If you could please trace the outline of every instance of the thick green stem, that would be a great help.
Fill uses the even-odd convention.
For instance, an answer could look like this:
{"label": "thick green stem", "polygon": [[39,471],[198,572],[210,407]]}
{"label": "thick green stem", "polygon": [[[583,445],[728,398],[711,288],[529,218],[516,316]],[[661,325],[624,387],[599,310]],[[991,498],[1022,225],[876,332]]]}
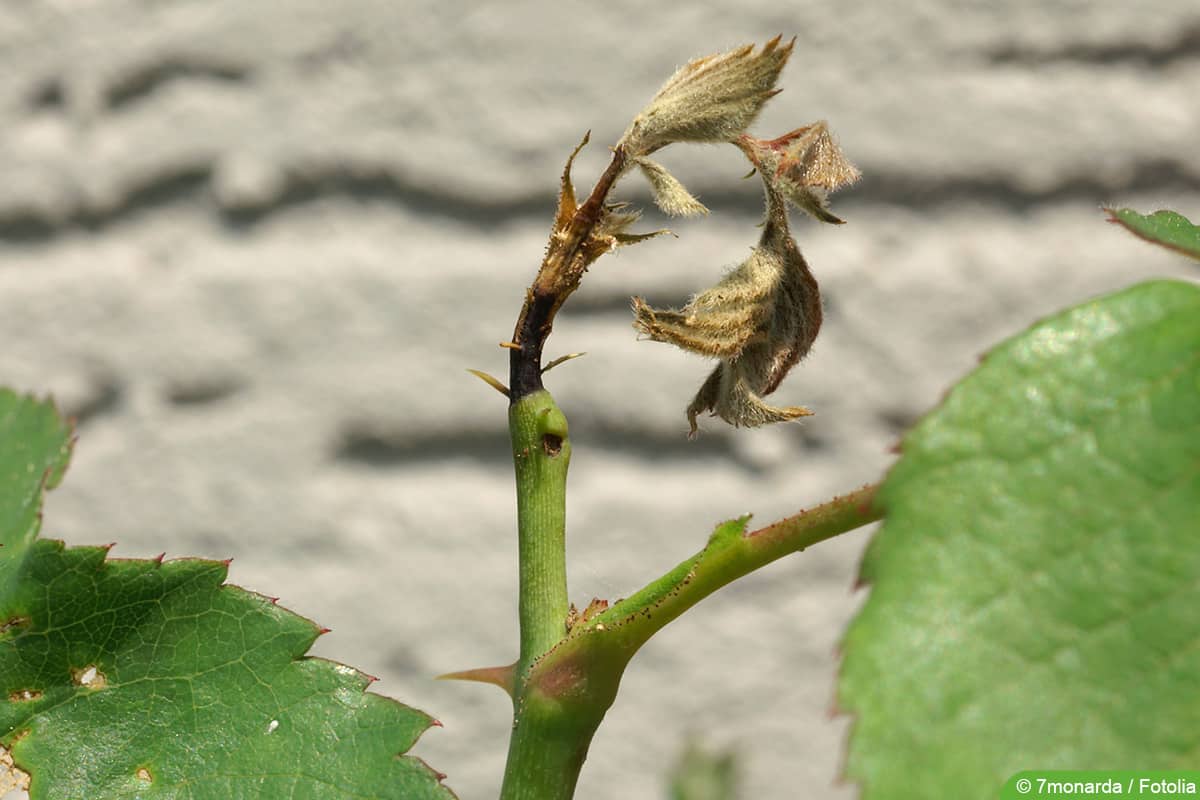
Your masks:
{"label": "thick green stem", "polygon": [[592,736],[607,704],[595,715],[592,703],[581,713],[527,680],[534,663],[565,637],[568,608],[565,561],[565,487],[570,451],[566,418],[546,390],[538,390],[516,400],[510,407],[510,429],[516,472],[518,504],[520,654],[513,681],[514,723],[501,798],[505,800],[570,800]]}
{"label": "thick green stem", "polygon": [[565,557],[565,489],[570,453],[566,418],[547,391],[540,390],[519,399],[510,406],[509,423],[515,465],[518,509],[520,653],[517,672],[518,683],[532,661],[563,638],[568,610]]}
{"label": "thick green stem", "polygon": [[554,703],[539,702],[533,703],[527,700],[523,708],[518,705],[500,800],[571,800],[593,735],[603,715],[586,723]]}

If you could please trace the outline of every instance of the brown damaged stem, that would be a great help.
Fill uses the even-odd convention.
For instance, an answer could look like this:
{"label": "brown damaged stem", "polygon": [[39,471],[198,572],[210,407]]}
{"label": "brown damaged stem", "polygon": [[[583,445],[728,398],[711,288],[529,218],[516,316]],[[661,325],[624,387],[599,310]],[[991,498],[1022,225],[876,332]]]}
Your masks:
{"label": "brown damaged stem", "polygon": [[512,343],[504,345],[510,350],[510,399],[512,403],[543,388],[541,359],[544,344],[552,329],[555,316],[562,305],[578,286],[586,266],[582,262],[580,250],[602,218],[607,197],[626,165],[627,156],[620,146],[613,150],[612,159],[585,202],[576,209],[562,235],[553,237],[534,282],[527,291],[525,301],[516,324]]}

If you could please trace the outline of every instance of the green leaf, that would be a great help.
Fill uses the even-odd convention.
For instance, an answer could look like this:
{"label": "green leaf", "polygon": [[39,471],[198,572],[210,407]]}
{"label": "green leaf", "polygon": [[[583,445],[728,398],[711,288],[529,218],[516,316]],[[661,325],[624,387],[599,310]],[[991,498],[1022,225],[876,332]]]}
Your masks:
{"label": "green leaf", "polygon": [[863,784],[863,798],[994,798],[1006,778],[1020,769],[1194,768],[1200,747],[1200,468],[1200,288],[1182,282],[1153,282],[1065,311],[1000,346],[903,440],[903,455],[880,489],[886,523],[865,554],[860,577],[872,585],[869,599],[846,633],[839,689],[840,707],[856,714],[845,772]]}
{"label": "green leaf", "polygon": [[19,396],[9,390],[0,388],[0,599],[12,591],[17,572],[28,549],[36,538],[40,524],[41,499],[45,489],[52,488],[60,481],[70,457],[71,437],[70,427],[62,421],[50,403]]}
{"label": "green leaf", "polygon": [[1142,215],[1130,209],[1120,209],[1106,208],[1110,221],[1119,224],[1139,237],[1151,242],[1184,254],[1196,259],[1200,259],[1200,226],[1194,225],[1185,217],[1173,211],[1161,210],[1148,215]]}
{"label": "green leaf", "polygon": [[194,559],[168,561],[107,559],[107,547],[65,547],[61,542],[35,539],[42,488],[60,478],[69,452],[70,432],[48,405],[0,391],[0,529],[4,537],[0,560],[0,730],[0,743],[9,748],[17,765],[32,776],[31,799],[176,798],[226,800],[233,798],[450,798],[438,775],[417,758],[400,757],[434,721],[423,713],[364,690],[373,679],[347,666],[303,656],[322,629],[266,598],[225,583],[228,563]]}

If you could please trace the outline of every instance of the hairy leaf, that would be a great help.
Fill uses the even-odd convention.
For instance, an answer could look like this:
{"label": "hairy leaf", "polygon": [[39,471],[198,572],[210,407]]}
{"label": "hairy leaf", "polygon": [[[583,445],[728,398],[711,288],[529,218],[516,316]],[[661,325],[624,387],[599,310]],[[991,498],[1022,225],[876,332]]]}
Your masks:
{"label": "hairy leaf", "polygon": [[645,109],[638,114],[617,145],[633,157],[645,155],[674,142],[727,142],[742,134],[758,115],[766,101],[776,94],[775,84],[792,51],[794,40],[781,46],[781,37],[776,36],[755,53],[753,45],[746,45],[727,52],[696,59],[683,66],[664,84]]}
{"label": "hairy leaf", "polygon": [[664,166],[647,158],[642,157],[634,159],[651,185],[656,205],[669,216],[690,216],[709,213],[708,209],[693,196]]}
{"label": "hairy leaf", "polygon": [[651,308],[639,297],[633,298],[634,328],[654,341],[662,341],[690,351],[723,359],[701,386],[686,411],[692,437],[697,433],[697,416],[709,411],[733,425],[752,427],[797,419],[812,413],[803,406],[774,407],[762,399],[774,391],[794,365],[807,354],[821,327],[822,313],[818,284],[791,236],[783,197],[767,183],[768,218],[759,242],[747,260],[727,274],[717,285],[697,295],[681,310]]}
{"label": "hairy leaf", "polygon": [[887,521],[864,557],[861,578],[872,585],[869,599],[846,633],[839,694],[841,708],[856,714],[845,772],[862,784],[864,798],[994,798],[1006,778],[1020,769],[1076,769],[1123,765],[1152,769],[1194,766],[1200,742],[1200,524],[1200,288],[1180,282],[1153,282],[1065,311],[1000,346],[903,440],[903,455],[880,489]]}
{"label": "hairy leaf", "polygon": [[71,435],[47,404],[0,391],[0,628],[0,742],[32,780],[32,800],[161,797],[222,800],[233,798],[450,798],[438,775],[418,759],[401,756],[434,721],[425,714],[364,690],[373,679],[347,666],[303,656],[322,629],[275,604],[273,600],[224,584],[227,563],[193,559],[167,561],[107,559],[107,547],[65,547],[61,542],[35,539],[42,490],[63,474]]}
{"label": "hairy leaf", "polygon": [[854,183],[862,177],[860,171],[848,161],[832,137],[825,122],[821,121],[791,131],[773,140],[759,140],[743,134],[736,143],[760,173],[769,188],[779,192],[787,201],[819,220],[834,224],[844,224],[843,220],[828,211],[827,198],[829,193]]}

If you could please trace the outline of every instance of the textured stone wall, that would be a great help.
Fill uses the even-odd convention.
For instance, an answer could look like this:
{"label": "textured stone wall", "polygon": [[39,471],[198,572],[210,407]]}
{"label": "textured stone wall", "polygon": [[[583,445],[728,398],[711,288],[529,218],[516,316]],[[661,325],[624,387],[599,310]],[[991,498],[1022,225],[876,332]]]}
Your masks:
{"label": "textured stone wall", "polygon": [[[733,432],[714,420],[689,444],[682,410],[706,372],[704,361],[633,337],[628,296],[676,305],[741,259],[756,237],[760,191],[733,148],[671,148],[662,157],[715,213],[597,264],[562,315],[547,354],[589,351],[547,377],[570,420],[574,446],[568,518],[573,599],[622,596],[700,547],[715,522],[750,510],[763,523],[879,476],[900,433],[993,343],[1061,306],[1156,275],[1196,276],[1195,269],[1100,222],[1103,201],[1200,214],[1200,8],[1192,1],[860,4],[746,2],[739,4],[375,2],[0,0],[0,382],[53,395],[79,420],[79,443],[68,481],[49,498],[45,533],[76,543],[118,542],[115,555],[235,556],[231,577],[334,629],[317,650],[381,677],[377,688],[441,718],[417,749],[465,799],[494,797],[505,754],[509,701],[491,688],[431,682],[442,671],[511,661],[516,654],[514,505],[503,400],[463,370],[506,371],[505,340],[543,248],[561,163],[586,129],[594,133],[575,174],[585,188],[626,124],[673,68],[693,56],[782,33],[799,37],[779,95],[754,130],[771,136],[823,117],[866,177],[832,202],[846,227],[796,221],[796,235],[826,294],[827,323],[813,353],[774,397],[817,411],[801,425]],[[636,658],[582,775],[580,798],[661,798],[663,773],[688,735],[741,751],[747,797],[852,799],[853,789],[835,782],[848,721],[830,716],[838,634],[862,597],[851,588],[866,533],[858,532],[783,561],[713,597],[665,631]],[[634,178],[620,194],[646,201]]]}

